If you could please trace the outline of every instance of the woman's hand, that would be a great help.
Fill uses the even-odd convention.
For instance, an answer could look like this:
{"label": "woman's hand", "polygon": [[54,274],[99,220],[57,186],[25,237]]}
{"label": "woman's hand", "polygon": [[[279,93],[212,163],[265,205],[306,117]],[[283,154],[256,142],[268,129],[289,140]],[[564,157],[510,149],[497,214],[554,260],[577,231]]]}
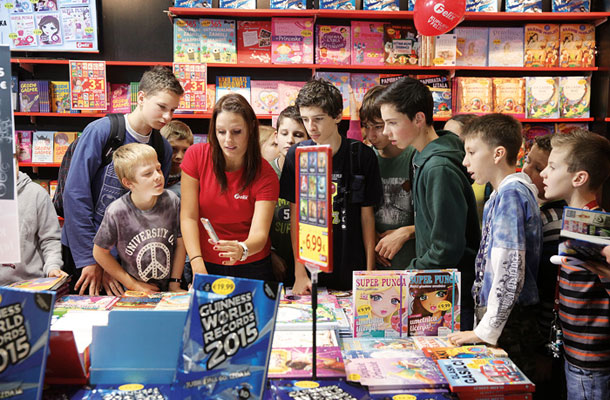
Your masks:
{"label": "woman's hand", "polygon": [[227,261],[222,261],[222,265],[233,265],[241,259],[243,255],[243,248],[239,245],[238,241],[232,240],[221,240],[216,243],[212,242],[210,238],[210,243],[214,245],[213,249],[219,252],[219,256],[223,258],[227,258]]}

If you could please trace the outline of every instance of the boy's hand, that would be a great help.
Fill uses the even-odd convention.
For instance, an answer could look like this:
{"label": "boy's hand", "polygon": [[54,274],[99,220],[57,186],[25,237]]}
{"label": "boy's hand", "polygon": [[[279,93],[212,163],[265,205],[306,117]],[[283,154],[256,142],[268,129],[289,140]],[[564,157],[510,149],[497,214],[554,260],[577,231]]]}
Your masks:
{"label": "boy's hand", "polygon": [[136,291],[140,291],[144,292],[148,294],[159,292],[159,288],[155,285],[143,282],[137,281],[135,281],[133,285],[128,289],[131,290]]}
{"label": "boy's hand", "polygon": [[414,235],[414,226],[406,226],[400,228],[386,231],[380,234],[380,239],[375,248],[376,253],[389,260],[393,259],[393,258],[408,240],[412,239]]}
{"label": "boy's hand", "polygon": [[184,290],[180,287],[180,283],[178,282],[170,282],[168,288],[170,292],[186,292],[186,290]]}
{"label": "boy's hand", "polygon": [[102,282],[103,270],[98,264],[94,264],[87,266],[83,267],[79,280],[76,282],[74,290],[77,291],[80,287],[79,295],[84,295],[88,287],[89,291],[88,294],[92,296],[98,296],[99,294]]}
{"label": "boy's hand", "polygon": [[310,294],[311,292],[311,283],[310,279],[306,276],[304,277],[296,277],[294,285],[292,289],[292,292],[297,295],[301,295]]}
{"label": "boy's hand", "polygon": [[447,337],[452,344],[459,346],[470,344],[482,343],[484,342],[472,331],[464,331],[462,332],[456,332],[448,334]]}
{"label": "boy's hand", "polygon": [[60,269],[53,269],[55,270],[51,270],[48,274],[48,277],[58,277],[67,276],[67,273],[63,271]]}
{"label": "boy's hand", "polygon": [[115,279],[108,273],[104,273],[102,279],[102,284],[104,288],[107,295],[111,295],[120,296],[124,293],[124,289],[122,285],[119,281]]}

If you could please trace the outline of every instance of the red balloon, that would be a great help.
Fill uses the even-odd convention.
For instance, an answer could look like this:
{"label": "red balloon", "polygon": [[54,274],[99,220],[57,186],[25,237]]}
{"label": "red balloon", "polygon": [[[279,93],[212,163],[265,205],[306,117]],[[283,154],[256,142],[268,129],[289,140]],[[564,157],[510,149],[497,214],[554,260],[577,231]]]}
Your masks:
{"label": "red balloon", "polygon": [[465,13],[466,5],[466,0],[416,0],[414,10],[414,20],[415,26],[419,34],[429,36],[441,35],[451,30],[461,22]]}

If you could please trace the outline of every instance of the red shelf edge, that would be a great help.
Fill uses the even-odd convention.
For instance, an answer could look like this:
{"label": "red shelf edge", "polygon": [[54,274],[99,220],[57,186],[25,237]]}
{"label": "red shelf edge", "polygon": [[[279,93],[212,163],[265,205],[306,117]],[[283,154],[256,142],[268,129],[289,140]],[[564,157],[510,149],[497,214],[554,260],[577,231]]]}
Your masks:
{"label": "red shelf edge", "polygon": [[41,163],[23,162],[19,162],[19,166],[22,167],[60,167],[61,164],[59,163]]}
{"label": "red shelf edge", "polygon": [[77,117],[88,118],[98,118],[106,116],[106,112],[94,113],[42,113],[18,112],[14,112],[14,116],[26,116],[33,117],[37,116],[46,117]]}

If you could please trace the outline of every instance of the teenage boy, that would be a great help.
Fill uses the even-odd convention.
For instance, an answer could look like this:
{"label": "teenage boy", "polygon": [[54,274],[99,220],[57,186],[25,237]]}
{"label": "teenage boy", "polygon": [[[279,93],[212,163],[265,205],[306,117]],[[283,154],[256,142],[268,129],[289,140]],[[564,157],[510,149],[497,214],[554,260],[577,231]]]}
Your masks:
{"label": "teenage boy", "polygon": [[[433,126],[433,100],[429,88],[416,79],[405,77],[393,83],[382,93],[377,101],[385,127],[383,133],[388,136],[392,144],[403,150],[412,145],[417,151],[413,159],[414,175],[412,189],[416,238],[416,256],[408,266],[413,269],[457,268],[461,272],[463,288],[470,288],[474,280],[474,261],[480,238],[480,231],[475,200],[471,185],[465,170],[461,164],[464,156],[463,144],[455,134],[447,131],[436,132]],[[461,329],[470,329],[472,325],[474,306],[469,296],[462,296]]]}
{"label": "teenage boy", "polygon": [[[62,235],[63,255],[66,272],[73,275],[74,291],[84,294],[87,290],[90,295],[98,295],[102,284],[108,294],[120,295],[123,291],[117,281],[105,274],[93,257],[93,239],[102,220],[107,206],[126,192],[116,175],[112,161],[104,167],[102,151],[110,134],[111,128],[110,119],[106,117],[90,123],[84,130],[73,154],[65,186],[63,197],[65,219]],[[126,134],[124,143],[149,143],[152,130],[158,130],[171,121],[173,113],[178,106],[183,91],[182,87],[170,69],[166,67],[156,66],[144,73],[140,82],[137,97],[137,107],[125,117]],[[171,164],[172,150],[168,142],[164,139],[164,160],[160,160],[164,176],[168,176]]]}
{"label": "teenage boy", "polygon": [[411,186],[412,169],[411,165],[415,149],[409,145],[406,149],[401,149],[392,144],[387,136],[383,135],[384,123],[378,106],[375,102],[386,87],[376,86],[368,90],[363,99],[359,114],[365,136],[374,147],[379,166],[383,188],[383,202],[375,210],[375,224],[377,239],[375,250],[378,268],[385,269],[405,269],[415,256],[415,233]]}
{"label": "teenage boy", "polygon": [[[132,143],[120,147],[113,154],[114,167],[118,178],[123,186],[130,191],[108,206],[99,229],[94,239],[93,256],[104,271],[122,284],[125,289],[148,292],[167,291],[179,291],[186,253],[180,230],[180,199],[172,192],[164,189],[164,177],[154,148],[141,143]],[[116,247],[121,263],[119,263],[109,251]]]}
{"label": "teenage boy", "polygon": [[297,224],[297,212],[295,194],[295,152],[297,146],[330,145],[332,150],[333,207],[332,211],[333,233],[333,272],[329,274],[320,273],[320,285],[335,289],[350,289],[352,284],[352,271],[357,270],[372,270],[375,266],[375,230],[374,207],[381,202],[382,189],[378,165],[374,151],[359,141],[344,138],[339,134],[338,125],[342,117],[343,100],[340,91],[329,82],[322,79],[316,79],[308,82],[299,92],[296,101],[302,120],[311,139],[297,144],[288,151],[280,180],[280,198],[290,201],[291,223],[291,237],[295,258],[295,282],[293,292],[300,295],[311,290],[311,284],[304,265],[296,261],[298,250],[296,230]]}
{"label": "teenage boy", "polygon": [[514,117],[503,114],[490,114],[477,118],[462,131],[466,153],[463,163],[477,184],[491,183],[494,190],[484,209],[482,238],[475,265],[475,283],[472,289],[475,303],[476,326],[473,331],[457,332],[449,335],[450,340],[458,345],[483,342],[500,346],[506,350],[512,360],[528,375],[532,374],[530,359],[540,341],[535,314],[536,306],[539,302],[536,280],[541,248],[541,224],[536,187],[525,173],[515,173],[516,160],[522,142],[521,125]]}
{"label": "teenage boy", "polygon": [[[562,327],[568,400],[579,399],[607,399],[610,382],[610,278],[591,271],[583,266],[561,265],[559,281],[559,316]],[[610,142],[606,138],[585,130],[576,130],[566,134],[554,135],[551,141],[552,147],[547,166],[541,173],[545,187],[545,195],[548,200],[565,200],[568,206],[585,209],[600,210],[595,196],[610,175]]]}
{"label": "teenage boy", "polygon": [[166,183],[166,188],[177,194],[179,198],[181,194],[181,187],[180,182],[181,174],[181,170],[180,166],[184,157],[185,152],[194,143],[194,137],[190,128],[190,127],[183,122],[178,120],[172,120],[160,130],[161,135],[168,141],[172,149],[171,167],[169,173],[169,177]]}

